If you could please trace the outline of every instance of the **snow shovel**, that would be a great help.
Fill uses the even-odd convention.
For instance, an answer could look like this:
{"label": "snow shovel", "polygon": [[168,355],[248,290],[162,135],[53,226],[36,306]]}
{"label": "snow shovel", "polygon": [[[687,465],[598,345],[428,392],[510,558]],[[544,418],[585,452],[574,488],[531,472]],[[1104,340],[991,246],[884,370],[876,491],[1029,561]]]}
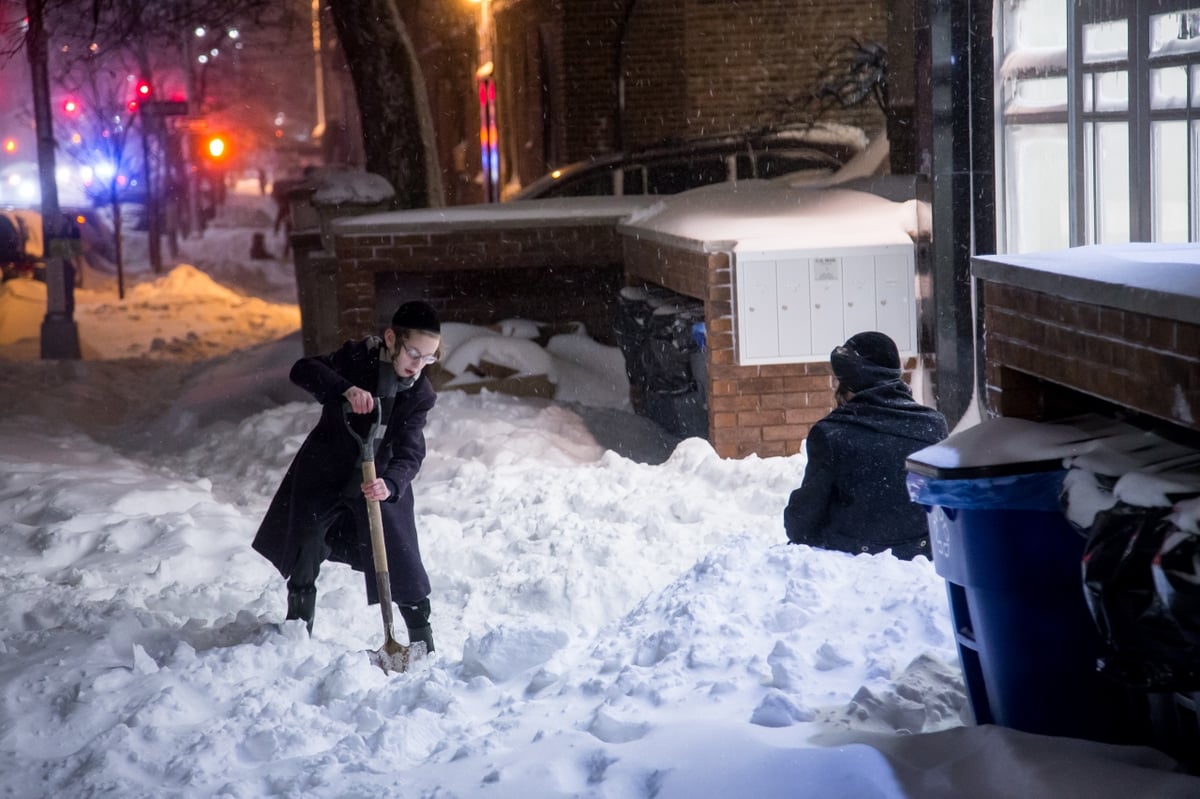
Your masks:
{"label": "snow shovel", "polygon": [[[383,621],[385,640],[380,649],[368,652],[371,661],[386,673],[406,671],[411,660],[425,654],[425,645],[422,641],[413,646],[407,646],[395,641],[389,573],[379,500],[367,499],[367,506],[377,590]],[[365,438],[359,435],[350,423],[350,407],[348,401],[344,405],[344,417],[347,429],[361,447],[362,473],[364,483],[376,479],[375,458],[375,444],[386,428],[383,422],[380,397],[373,397],[372,424]]]}

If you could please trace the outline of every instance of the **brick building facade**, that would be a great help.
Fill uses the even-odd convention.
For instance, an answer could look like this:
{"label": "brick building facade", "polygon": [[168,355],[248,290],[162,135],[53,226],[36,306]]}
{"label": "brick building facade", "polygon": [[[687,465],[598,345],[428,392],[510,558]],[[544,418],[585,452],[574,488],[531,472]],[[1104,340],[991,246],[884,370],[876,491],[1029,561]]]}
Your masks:
{"label": "brick building facade", "polygon": [[797,454],[812,425],[834,408],[832,370],[827,362],[741,366],[737,361],[734,321],[733,269],[729,252],[701,252],[631,236],[625,238],[624,257],[626,275],[630,282],[660,286],[704,302],[706,329],[707,384],[703,388],[707,395],[709,440],[717,453],[724,457],[742,457],[753,454],[763,457]]}
{"label": "brick building facade", "polygon": [[[1058,275],[1042,289],[1026,276],[1037,272],[998,268],[988,261],[981,261],[985,337],[984,341],[986,406],[997,415],[1050,420],[1089,410],[1124,413],[1135,412],[1200,435],[1200,322],[1188,284],[1196,257],[1181,257],[1174,267],[1179,279],[1146,289],[1117,282],[1108,294],[1088,295],[1088,282]],[[1128,281],[1128,273],[1116,275],[1115,281]]]}
{"label": "brick building facade", "polygon": [[854,42],[886,45],[889,33],[889,3],[884,0],[847,4],[829,0],[750,0],[738,3],[688,0],[491,0],[495,34],[494,50],[499,109],[502,185],[524,185],[551,169],[599,153],[638,147],[662,141],[820,119],[859,126],[872,135],[884,128],[885,116],[869,99],[850,108],[824,106],[813,97],[823,82],[846,76]]}

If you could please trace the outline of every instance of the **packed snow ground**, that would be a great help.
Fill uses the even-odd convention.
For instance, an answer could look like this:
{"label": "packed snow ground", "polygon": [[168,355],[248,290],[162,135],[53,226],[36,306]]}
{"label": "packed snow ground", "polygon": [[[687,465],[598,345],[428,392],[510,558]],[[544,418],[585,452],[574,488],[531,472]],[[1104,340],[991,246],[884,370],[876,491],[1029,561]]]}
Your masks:
{"label": "packed snow ground", "polygon": [[[23,280],[0,287],[0,537],[0,796],[9,797],[642,797],[1058,797],[1197,796],[1200,780],[1171,772],[1172,761],[1153,750],[1033,736],[969,723],[943,583],[928,561],[822,552],[783,543],[781,508],[803,472],[804,457],[721,460],[705,441],[689,438],[652,465],[604,448],[588,426],[588,410],[602,411],[632,432],[643,429],[621,404],[621,391],[570,391],[577,379],[618,387],[625,376],[602,351],[587,376],[570,341],[546,350],[576,354],[558,380],[571,405],[444,390],[426,428],[430,452],[416,484],[418,523],[430,574],[437,653],[406,675],[384,675],[363,654],[383,643],[380,614],[365,603],[361,576],[332,563],[321,575],[314,635],[284,618],[284,581],[248,546],[271,495],[319,409],[285,380],[300,347],[288,263],[248,260],[250,232],[270,229],[265,198],[236,194],[221,226],[183,244],[191,263],[151,276],[132,241],[134,287],[122,302],[100,274],[88,274],[76,308],[85,360],[59,363],[35,361],[38,314],[28,310],[39,286]],[[589,396],[605,408],[581,408]]]}

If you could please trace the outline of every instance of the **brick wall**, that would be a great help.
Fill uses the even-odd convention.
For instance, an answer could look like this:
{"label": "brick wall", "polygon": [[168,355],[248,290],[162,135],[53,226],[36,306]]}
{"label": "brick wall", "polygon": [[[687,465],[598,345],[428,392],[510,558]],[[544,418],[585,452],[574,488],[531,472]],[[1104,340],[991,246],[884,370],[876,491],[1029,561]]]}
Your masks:
{"label": "brick wall", "polygon": [[[687,10],[686,65],[689,133],[721,133],[738,127],[810,120],[817,107],[806,102],[823,79],[846,76],[846,51],[853,41],[887,43],[888,3],[881,0],[848,3],[837,0],[745,0],[735,3],[692,0]],[[822,119],[859,125],[872,135],[885,126],[883,114],[870,100],[851,109],[831,108]]]}
{"label": "brick wall", "polygon": [[531,228],[478,229],[469,225],[449,226],[433,233],[399,232],[345,233],[336,235],[338,340],[375,333],[387,322],[398,301],[420,298],[432,303],[444,320],[487,325],[505,318],[519,317],[548,322],[582,321],[592,335],[602,341],[610,340],[612,315],[622,278],[621,239],[611,222],[603,224],[576,224]]}
{"label": "brick wall", "polygon": [[[729,253],[700,251],[616,231],[615,219],[585,223],[499,228],[463,223],[440,226],[435,232],[368,230],[338,233],[333,241],[336,255],[337,341],[373,333],[384,327],[398,302],[419,298],[432,303],[445,320],[484,325],[515,317],[547,322],[583,322],[592,336],[604,344],[615,345],[612,326],[621,286],[653,284],[703,302],[707,339],[707,371],[708,439],[721,457],[786,456],[799,452],[812,425],[832,410],[834,381],[828,362],[738,366],[734,322],[733,275]],[[1030,386],[1015,381],[1021,375],[1009,374],[1010,399],[1019,399]],[[1190,334],[1175,332],[1177,343],[1200,344],[1193,327]]]}
{"label": "brick wall", "polygon": [[640,0],[628,27],[624,60],[626,109],[622,120],[623,134],[627,148],[680,136],[688,129],[686,93],[688,68],[685,52],[685,3],[659,0]]}
{"label": "brick wall", "polygon": [[581,160],[592,154],[613,150],[615,141],[614,116],[617,106],[617,88],[614,66],[617,36],[625,7],[636,0],[572,0],[564,5],[563,32],[566,143],[565,156],[567,162]]}
{"label": "brick wall", "polygon": [[1191,430],[1200,430],[1200,325],[1070,300],[1024,288],[983,281],[987,406],[998,415],[1048,419],[1087,409],[1088,397],[1137,411]]}
{"label": "brick wall", "polygon": [[703,301],[705,309],[709,384],[707,390],[709,417],[709,440],[720,457],[740,458],[753,453],[763,457],[797,454],[812,425],[833,408],[833,377],[828,363],[737,366],[733,319],[734,304],[731,266],[728,254],[695,252],[649,240],[627,237],[624,245],[625,273],[631,281],[650,282]]}
{"label": "brick wall", "polygon": [[[887,43],[889,7],[887,0],[847,3],[837,0],[574,0],[563,5],[562,28],[564,123],[567,129],[563,152],[565,161],[579,160],[596,153],[650,144],[661,140],[810,120],[816,108],[805,100],[825,77],[846,75],[846,54],[853,41]],[[858,125],[873,135],[885,126],[884,114],[870,101],[849,109],[831,108],[822,120]],[[624,22],[625,37],[622,58],[625,82],[625,107],[619,111],[616,70],[618,38]]]}
{"label": "brick wall", "polygon": [[[444,203],[434,198],[431,205],[460,204],[483,201],[482,188],[472,180],[479,161],[478,131],[479,121],[478,103],[473,89],[478,59],[474,21],[478,13],[472,5],[464,4],[448,9],[437,0],[414,0],[401,7],[425,81],[443,187]],[[344,62],[331,66],[335,74],[349,74]],[[346,101],[352,106],[355,101],[352,86]],[[328,110],[327,117],[338,117],[338,111]],[[361,137],[361,132],[356,128],[349,135]],[[357,118],[358,108],[352,107],[353,115]],[[361,157],[353,163],[362,165]],[[465,142],[465,149],[456,149]]]}
{"label": "brick wall", "polygon": [[522,0],[516,3],[493,4],[497,46],[495,50],[498,98],[502,174],[501,182],[506,184],[514,179],[523,186],[548,172],[547,164],[561,164],[567,132],[565,112],[566,100],[563,83],[565,62],[562,47],[562,25],[563,13],[561,0]]}

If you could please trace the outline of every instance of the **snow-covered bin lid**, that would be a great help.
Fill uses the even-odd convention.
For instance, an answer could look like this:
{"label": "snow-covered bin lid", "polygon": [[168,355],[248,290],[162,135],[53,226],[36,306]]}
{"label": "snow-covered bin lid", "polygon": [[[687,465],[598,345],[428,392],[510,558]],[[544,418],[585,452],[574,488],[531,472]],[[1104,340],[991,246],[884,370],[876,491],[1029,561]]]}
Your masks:
{"label": "snow-covered bin lid", "polygon": [[1085,415],[1054,422],[1041,422],[1009,417],[992,418],[954,434],[943,441],[915,452],[907,459],[906,468],[913,473],[941,479],[968,479],[1033,473],[1065,469],[1068,459],[1095,452],[1107,438],[1140,433],[1135,427],[1097,415]]}
{"label": "snow-covered bin lid", "polygon": [[[1064,509],[1069,520],[1082,530],[1090,527],[1096,514],[1121,502],[1141,507],[1171,506],[1183,498],[1200,497],[1200,449],[1164,438],[1161,434],[1106,417],[1090,414],[1050,423],[1003,417],[991,419],[952,435],[944,441],[913,453],[907,461],[909,495],[918,503],[974,508],[1020,507],[1041,510]],[[1191,513],[1200,514],[1200,504]]]}

